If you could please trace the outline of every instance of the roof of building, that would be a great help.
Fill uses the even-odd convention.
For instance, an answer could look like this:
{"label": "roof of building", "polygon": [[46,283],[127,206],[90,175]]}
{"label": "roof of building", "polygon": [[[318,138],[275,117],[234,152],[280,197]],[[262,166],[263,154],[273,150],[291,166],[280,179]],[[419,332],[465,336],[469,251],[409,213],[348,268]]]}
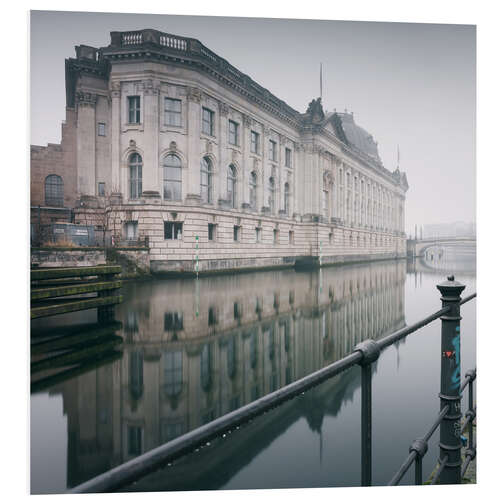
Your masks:
{"label": "roof of building", "polygon": [[[347,140],[349,144],[353,146],[360,151],[373,158],[380,161],[377,144],[372,135],[354,122],[354,116],[350,113],[336,113],[340,119],[340,124]],[[333,113],[329,113],[327,118],[334,114]]]}

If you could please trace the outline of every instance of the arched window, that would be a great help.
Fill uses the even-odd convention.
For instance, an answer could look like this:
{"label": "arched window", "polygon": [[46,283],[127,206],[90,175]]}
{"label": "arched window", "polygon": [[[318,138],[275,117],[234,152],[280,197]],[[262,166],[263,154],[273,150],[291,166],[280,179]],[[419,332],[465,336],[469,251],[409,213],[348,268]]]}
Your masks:
{"label": "arched window", "polygon": [[63,181],[61,177],[57,175],[52,174],[47,176],[45,180],[45,204],[48,206],[53,206],[62,207],[64,203],[64,194]]}
{"label": "arched window", "polygon": [[140,154],[136,153],[132,153],[129,158],[129,169],[130,187],[129,194],[131,199],[139,198],[142,194],[142,158]]}
{"label": "arched window", "polygon": [[287,181],[284,186],[284,209],[286,214],[289,215],[289,205],[290,191],[289,184]]}
{"label": "arched window", "polygon": [[202,201],[206,203],[212,203],[212,182],[213,174],[212,163],[208,157],[203,157],[201,161],[200,193]]}
{"label": "arched window", "polygon": [[234,165],[229,165],[227,172],[227,186],[228,200],[232,208],[237,208],[237,201],[236,186],[237,182],[236,169]]}
{"label": "arched window", "polygon": [[274,213],[275,201],[275,182],[273,177],[269,177],[268,192],[268,203],[270,210],[271,213]]}
{"label": "arched window", "polygon": [[254,171],[250,173],[249,186],[249,200],[251,208],[255,209],[257,204],[257,175]]}
{"label": "arched window", "polygon": [[164,193],[164,200],[171,200],[180,201],[182,198],[182,174],[181,161],[178,156],[169,153],[165,158],[163,163]]}

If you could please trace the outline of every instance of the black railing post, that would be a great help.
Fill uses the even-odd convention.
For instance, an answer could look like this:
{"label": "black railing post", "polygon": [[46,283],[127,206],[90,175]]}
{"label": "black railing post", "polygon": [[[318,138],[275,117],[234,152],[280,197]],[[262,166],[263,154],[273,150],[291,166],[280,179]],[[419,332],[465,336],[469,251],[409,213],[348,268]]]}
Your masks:
{"label": "black railing post", "polygon": [[439,395],[442,409],[449,405],[449,410],[440,425],[440,463],[447,456],[447,462],[440,477],[440,484],[457,484],[461,482],[461,419],[460,388],[461,384],[460,361],[460,296],[465,286],[455,280],[453,276],[449,276],[447,281],[440,283],[437,287],[441,293],[441,299],[443,307],[450,306],[449,312],[442,316],[441,345],[441,390]]}
{"label": "black railing post", "polygon": [[474,399],[473,384],[476,377],[476,370],[471,370],[466,373],[468,377],[468,413],[470,419],[468,425],[468,431],[469,435],[468,444],[468,450],[474,450],[473,435],[473,423],[475,415],[474,408]]}
{"label": "black railing post", "polygon": [[353,351],[359,351],[363,356],[360,362],[361,368],[361,432],[361,486],[371,486],[372,480],[372,363],[378,359],[380,352],[380,348],[377,342],[371,339],[368,339],[356,345]]}
{"label": "black railing post", "polygon": [[428,446],[426,438],[417,438],[412,444],[409,449],[409,453],[414,452],[416,453],[415,460],[415,485],[422,485],[423,480],[422,475],[422,464],[423,458],[428,450]]}

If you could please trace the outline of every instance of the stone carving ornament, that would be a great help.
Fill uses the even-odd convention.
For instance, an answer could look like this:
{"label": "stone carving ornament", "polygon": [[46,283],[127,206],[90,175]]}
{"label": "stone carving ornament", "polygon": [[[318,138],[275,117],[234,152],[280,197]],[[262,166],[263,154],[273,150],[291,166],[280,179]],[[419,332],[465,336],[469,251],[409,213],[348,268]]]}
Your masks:
{"label": "stone carving ornament", "polygon": [[229,114],[229,107],[226,103],[222,102],[219,102],[218,106],[220,115],[225,117],[226,116]]}
{"label": "stone carving ornament", "polygon": [[197,87],[188,87],[187,92],[187,99],[194,102],[199,103],[201,102],[202,94],[201,90]]}
{"label": "stone carving ornament", "polygon": [[79,106],[84,107],[95,107],[97,99],[97,94],[95,93],[80,91],[76,93],[76,98]]}

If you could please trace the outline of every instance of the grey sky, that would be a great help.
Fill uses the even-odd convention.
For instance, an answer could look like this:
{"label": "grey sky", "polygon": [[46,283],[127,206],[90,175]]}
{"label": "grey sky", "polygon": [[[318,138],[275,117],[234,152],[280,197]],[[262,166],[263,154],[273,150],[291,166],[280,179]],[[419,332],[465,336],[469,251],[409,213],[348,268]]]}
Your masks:
{"label": "grey sky", "polygon": [[370,132],[378,142],[380,156],[389,170],[396,168],[397,144],[401,152],[401,169],[407,172],[410,188],[407,194],[406,229],[413,234],[415,224],[475,220],[476,186],[475,153],[476,32],[474,26],[425,24],[352,22],[126,14],[80,13],[33,11],[31,18],[31,144],[41,144],[60,141],[60,126],[65,114],[64,58],[74,57],[74,45],[86,44],[98,47],[109,45],[109,31],[152,28],[197,39],[299,111],[304,112],[309,101],[319,95],[319,63],[323,62],[323,102],[325,109],[352,110],[356,122]]}

